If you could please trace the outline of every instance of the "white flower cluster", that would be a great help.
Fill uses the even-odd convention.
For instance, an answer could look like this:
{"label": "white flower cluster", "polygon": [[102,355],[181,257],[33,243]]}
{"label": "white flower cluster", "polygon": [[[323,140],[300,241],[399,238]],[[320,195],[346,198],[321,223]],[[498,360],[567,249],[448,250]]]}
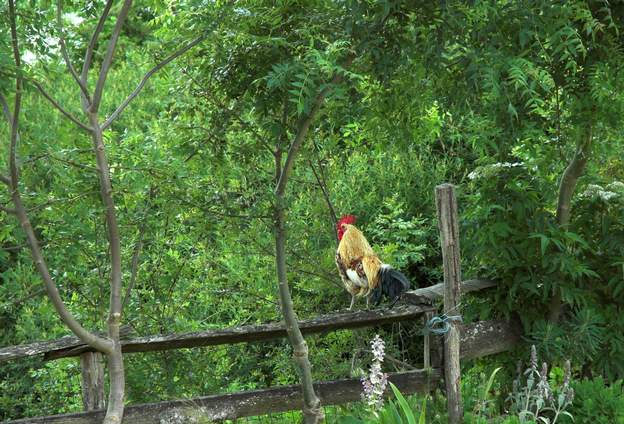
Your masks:
{"label": "white flower cluster", "polygon": [[473,180],[484,177],[489,177],[496,173],[497,171],[506,168],[506,169],[523,166],[525,165],[521,162],[513,162],[515,163],[507,162],[499,162],[493,164],[476,167],[468,176],[469,179]]}
{"label": "white flower cluster", "polygon": [[614,181],[603,188],[602,186],[594,184],[589,184],[586,189],[581,195],[582,197],[591,198],[598,198],[605,202],[607,202],[615,198],[622,197],[624,194],[624,183],[618,181]]}
{"label": "white flower cluster", "polygon": [[370,368],[369,375],[361,379],[363,387],[362,399],[370,406],[377,410],[381,409],[383,405],[383,393],[385,392],[387,385],[387,374],[381,371],[381,365],[384,359],[385,353],[385,344],[378,334],[376,335],[371,342],[371,348],[374,358]]}

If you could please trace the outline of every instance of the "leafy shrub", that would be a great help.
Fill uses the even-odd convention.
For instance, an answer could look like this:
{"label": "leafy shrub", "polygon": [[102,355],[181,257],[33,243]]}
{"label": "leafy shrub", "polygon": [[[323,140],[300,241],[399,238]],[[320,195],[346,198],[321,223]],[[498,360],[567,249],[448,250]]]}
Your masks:
{"label": "leafy shrub", "polygon": [[[496,278],[501,283],[488,305],[494,305],[495,310],[489,309],[486,313],[492,315],[507,315],[518,313],[522,316],[526,330],[548,361],[560,361],[567,357],[575,363],[586,364],[609,380],[624,377],[624,364],[618,359],[624,356],[624,340],[619,336],[624,330],[624,317],[619,312],[624,305],[624,285],[622,277],[622,256],[624,252],[624,184],[616,182],[600,185],[579,186],[578,195],[573,205],[574,212],[569,228],[558,226],[552,205],[556,205],[556,193],[538,169],[519,162],[486,165],[477,169],[470,175],[473,184],[466,196],[464,249],[475,253],[467,258],[472,274]],[[545,320],[552,294],[560,290],[567,307],[561,324],[555,325]]]}
{"label": "leafy shrub", "polygon": [[404,219],[405,213],[405,204],[395,197],[383,201],[383,211],[375,217],[373,222],[366,227],[367,234],[375,245],[382,244],[380,252],[386,261],[399,268],[404,268],[411,264],[415,264],[423,260],[423,252],[425,248],[425,234],[423,230],[425,219],[414,217],[408,220]]}
{"label": "leafy shrub", "polygon": [[[570,385],[571,370],[569,361],[567,361],[561,386],[556,389],[552,387],[548,379],[548,368],[545,362],[539,370],[536,349],[532,345],[530,367],[521,375],[521,366],[518,367],[518,378],[514,381],[513,390],[509,397],[512,403],[511,412],[518,416],[520,423],[524,424],[536,421],[546,424],[555,424],[561,418],[565,417],[574,418],[566,409],[571,405],[574,398],[574,391]],[[526,377],[522,382],[522,375]]]}
{"label": "leafy shrub", "polygon": [[605,424],[620,424],[624,423],[624,405],[623,382],[620,380],[608,386],[602,377],[597,377],[590,380],[575,381],[572,385],[576,393],[576,396],[571,409],[571,412],[575,418],[575,422],[580,423]]}

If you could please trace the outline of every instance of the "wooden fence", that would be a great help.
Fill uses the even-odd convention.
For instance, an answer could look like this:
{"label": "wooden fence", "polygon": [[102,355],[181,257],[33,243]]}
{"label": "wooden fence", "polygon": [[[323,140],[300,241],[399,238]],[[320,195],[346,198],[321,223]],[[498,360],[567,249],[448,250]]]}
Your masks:
{"label": "wooden fence", "polygon": [[[404,297],[408,304],[389,309],[369,310],[330,314],[299,322],[303,334],[326,333],[330,331],[377,326],[389,323],[416,320],[422,325],[437,313],[433,302],[444,296],[444,311],[448,316],[459,315],[458,305],[462,294],[495,286],[495,282],[487,280],[469,280],[461,282],[456,202],[453,187],[446,184],[436,188],[436,194],[444,267],[444,283],[407,292]],[[461,396],[459,389],[460,359],[471,359],[509,350],[520,341],[520,327],[518,323],[495,320],[464,324],[451,319],[449,332],[442,337],[425,335],[423,369],[390,374],[389,379],[405,394],[430,391],[445,384],[447,394],[450,424],[462,421]],[[125,408],[124,422],[142,424],[177,422],[191,422],[196,418],[218,421],[302,409],[302,399],[299,385],[273,388],[130,406]],[[102,422],[104,414],[103,362],[100,354],[74,337],[65,337],[60,339],[0,349],[0,362],[41,355],[47,360],[79,356],[81,363],[83,405],[86,412],[16,420],[9,423],[93,424]],[[150,336],[123,340],[121,350],[125,353],[159,351],[215,345],[263,341],[287,337],[283,322],[188,333]],[[323,405],[334,405],[358,401],[362,390],[360,380],[351,378],[315,384]]]}

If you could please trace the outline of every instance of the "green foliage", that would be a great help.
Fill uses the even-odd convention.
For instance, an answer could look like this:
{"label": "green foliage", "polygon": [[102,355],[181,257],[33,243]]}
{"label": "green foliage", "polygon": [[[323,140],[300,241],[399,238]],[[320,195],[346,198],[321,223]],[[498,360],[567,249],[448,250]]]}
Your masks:
{"label": "green foliage", "polygon": [[575,399],[570,411],[575,418],[575,422],[590,422],[600,424],[614,423],[619,424],[624,423],[624,400],[622,382],[621,380],[607,385],[602,377],[597,377],[590,380],[586,379],[573,382],[572,386],[575,391]]}
{"label": "green foliage", "polygon": [[405,209],[404,202],[395,197],[383,201],[382,210],[366,228],[366,235],[376,247],[380,246],[379,250],[385,262],[389,263],[398,268],[406,268],[411,265],[415,265],[422,261],[424,257],[423,252],[425,248],[425,233],[424,229],[426,221],[422,218],[413,217],[409,220],[404,220]]}
{"label": "green foliage", "polygon": [[[424,396],[419,407],[414,405],[415,397],[411,397],[412,401],[411,404],[394,384],[390,382],[389,384],[396,399],[388,401],[379,411],[372,412],[368,411],[358,417],[351,415],[342,416],[337,421],[338,424],[371,424],[375,423],[386,424],[422,424],[426,423],[427,396]],[[415,412],[417,413],[418,419],[416,417]]]}
{"label": "green foliage", "polygon": [[[616,189],[621,183],[615,182],[605,185],[616,191],[594,185],[582,192],[573,206],[575,213],[572,223],[567,229],[560,228],[552,211],[547,208],[549,201],[547,189],[536,170],[529,169],[522,161],[482,166],[471,173],[473,188],[466,198],[471,207],[467,214],[468,249],[478,253],[473,262],[475,268],[502,281],[499,291],[494,297],[499,311],[505,314],[521,311],[531,335],[538,342],[541,351],[556,360],[569,356],[577,363],[592,362],[611,378],[621,375],[622,371],[618,364],[605,359],[613,349],[619,352],[624,346],[619,336],[620,314],[616,312],[620,306],[619,298],[612,295],[622,281],[621,261],[624,238],[621,196]],[[543,320],[551,293],[558,288],[571,308],[563,324],[555,325]]]}
{"label": "green foliage", "polygon": [[[135,282],[123,318],[139,336],[201,330],[281,320],[274,274],[272,205],[276,161],[282,161],[301,119],[313,109],[318,91],[328,88],[327,97],[294,166],[288,201],[288,264],[295,308],[301,319],[347,307],[348,301],[334,268],[335,232],[325,193],[337,215],[353,213],[383,260],[403,270],[417,287],[437,283],[443,278],[433,195],[435,185],[448,181],[458,185],[461,220],[462,272],[465,278],[491,277],[500,283],[492,293],[465,299],[462,314],[466,320],[521,315],[527,335],[546,359],[557,364],[565,358],[610,382],[624,376],[624,227],[624,204],[622,36],[624,9],[618,2],[582,1],[322,2],[246,0],[233,5],[227,2],[135,3],[119,45],[101,109],[109,115],[159,59],[199,33],[208,37],[200,46],[153,75],[141,94],[105,134],[123,242],[124,284],[129,284],[134,250],[141,245]],[[69,309],[91,330],[104,329],[109,255],[90,140],[57,112],[28,82],[25,87],[19,158],[23,165],[22,190],[47,260]],[[287,341],[127,355],[128,402],[147,402],[298,383]],[[46,298],[17,221],[3,212],[0,221],[0,346],[57,338],[68,333]],[[80,410],[80,390],[74,361],[1,363],[0,368],[0,420]],[[28,53],[27,75],[40,81],[60,104],[75,114],[80,108],[78,91],[58,51],[54,7],[37,1],[18,2],[20,42]],[[511,356],[472,365],[463,376],[468,419],[518,423],[517,417],[502,417]],[[342,331],[307,338],[316,381],[357,375],[368,333]],[[604,414],[606,423],[620,421],[621,385],[597,379],[573,384],[577,394],[571,410],[578,423]],[[565,229],[558,224],[556,212],[560,179],[587,125],[592,127],[594,142],[571,204],[572,220]],[[78,69],[102,4],[65,2],[64,29],[72,62]],[[13,90],[6,5],[0,6],[0,91],[11,104]],[[421,359],[420,343],[397,336],[396,329],[383,328],[390,352],[415,364]],[[447,422],[442,400],[407,397],[410,410],[432,422]],[[560,289],[566,306],[559,325],[544,320],[552,295]],[[385,408],[384,419],[407,421],[402,402],[394,401]],[[6,164],[8,126],[2,121],[0,128],[2,163]],[[94,58],[99,65],[107,44],[100,41]],[[556,366],[550,373],[554,387],[563,382]],[[0,192],[0,204],[10,206],[8,191]],[[326,85],[335,74],[343,77],[341,84]],[[112,23],[103,28],[103,40],[110,36]]]}
{"label": "green foliage", "polygon": [[486,383],[483,387],[482,395],[480,395],[474,408],[477,423],[484,416],[490,415],[491,403],[493,403],[490,393],[497,373],[502,369],[502,367],[498,367],[491,373]]}

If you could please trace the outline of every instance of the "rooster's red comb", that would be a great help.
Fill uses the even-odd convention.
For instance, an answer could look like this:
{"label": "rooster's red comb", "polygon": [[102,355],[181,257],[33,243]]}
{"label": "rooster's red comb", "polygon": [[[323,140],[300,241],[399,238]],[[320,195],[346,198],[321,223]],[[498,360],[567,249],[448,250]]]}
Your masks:
{"label": "rooster's red comb", "polygon": [[354,224],[356,221],[356,217],[353,215],[346,215],[342,217],[341,217],[339,221],[338,222],[338,226],[342,225],[343,224]]}
{"label": "rooster's red comb", "polygon": [[337,237],[339,241],[342,240],[345,231],[342,226],[345,224],[354,224],[356,221],[356,217],[353,215],[346,215],[342,217],[341,217],[339,221],[337,223]]}

